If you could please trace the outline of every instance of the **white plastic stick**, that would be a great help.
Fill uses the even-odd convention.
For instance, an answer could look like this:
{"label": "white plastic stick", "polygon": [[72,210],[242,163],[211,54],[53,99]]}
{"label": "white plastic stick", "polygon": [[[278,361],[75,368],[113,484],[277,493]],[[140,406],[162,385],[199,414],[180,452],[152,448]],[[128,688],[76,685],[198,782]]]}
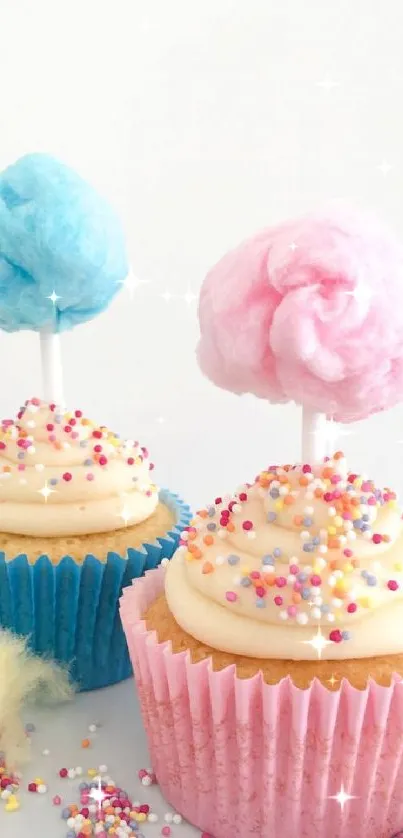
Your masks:
{"label": "white plastic stick", "polygon": [[43,391],[43,397],[45,401],[61,406],[64,406],[63,385],[63,377],[61,355],[60,337],[59,334],[50,329],[43,329],[40,333],[41,359],[42,367]]}
{"label": "white plastic stick", "polygon": [[315,464],[323,460],[328,455],[327,446],[327,437],[326,433],[327,427],[327,420],[325,414],[313,411],[303,406],[302,427],[302,463]]}

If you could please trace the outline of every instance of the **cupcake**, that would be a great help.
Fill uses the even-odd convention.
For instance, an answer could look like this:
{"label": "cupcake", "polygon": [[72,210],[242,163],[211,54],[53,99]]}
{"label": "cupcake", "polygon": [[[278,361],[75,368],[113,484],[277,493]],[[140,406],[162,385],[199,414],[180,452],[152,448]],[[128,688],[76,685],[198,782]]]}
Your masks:
{"label": "cupcake", "polygon": [[281,836],[307,838],[392,838],[403,826],[403,608],[402,513],[393,491],[348,471],[344,457],[340,453],[316,466],[269,467],[253,483],[239,487],[232,497],[221,497],[199,512],[182,534],[181,543],[168,567],[154,570],[123,591],[121,614],[133,664],[153,768],[167,802],[193,824],[216,838]]}
{"label": "cupcake", "polygon": [[123,588],[145,571],[156,567],[163,558],[170,558],[178,545],[180,531],[189,520],[189,510],[176,495],[166,491],[159,492],[152,479],[152,469],[147,450],[134,441],[124,441],[105,427],[94,424],[78,410],[68,413],[38,399],[27,401],[14,420],[3,420],[0,430],[0,626],[28,638],[33,650],[67,665],[80,689],[91,689],[114,683],[130,676],[131,667],[117,605]]}

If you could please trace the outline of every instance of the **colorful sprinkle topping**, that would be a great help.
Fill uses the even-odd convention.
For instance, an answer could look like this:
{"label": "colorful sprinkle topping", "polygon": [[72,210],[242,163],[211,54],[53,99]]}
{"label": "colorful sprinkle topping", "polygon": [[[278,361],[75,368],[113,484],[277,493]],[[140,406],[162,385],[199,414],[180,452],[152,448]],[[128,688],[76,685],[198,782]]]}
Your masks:
{"label": "colorful sprinkle topping", "polygon": [[[223,599],[236,609],[253,606],[261,612],[259,619],[279,619],[303,626],[333,624],[327,635],[329,641],[337,644],[348,641],[353,634],[341,627],[377,605],[380,596],[393,595],[403,587],[403,562],[382,564],[383,554],[401,531],[401,517],[395,493],[389,489],[380,489],[370,480],[347,470],[342,452],[338,452],[319,466],[271,466],[256,477],[255,483],[242,486],[232,497],[217,497],[212,505],[199,511],[180,541],[187,561],[202,560],[200,567],[202,575],[224,573]],[[243,566],[253,556],[253,568]],[[228,541],[229,551],[221,549],[224,541]],[[255,545],[248,546],[247,539],[255,538]],[[283,545],[292,545],[288,553]],[[276,532],[280,543],[276,544]],[[237,575],[228,575],[231,570]]]}

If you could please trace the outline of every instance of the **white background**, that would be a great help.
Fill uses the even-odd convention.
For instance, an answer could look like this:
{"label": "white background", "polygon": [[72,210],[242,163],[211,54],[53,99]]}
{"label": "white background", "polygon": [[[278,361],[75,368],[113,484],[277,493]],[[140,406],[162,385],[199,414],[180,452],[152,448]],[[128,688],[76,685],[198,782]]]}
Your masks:
{"label": "white background", "polygon": [[[299,416],[296,406],[278,407],[221,392],[201,377],[194,358],[197,335],[196,297],[207,269],[231,246],[265,225],[338,199],[373,209],[403,235],[402,117],[403,75],[402,35],[403,5],[399,0],[193,0],[0,0],[0,167],[5,166],[24,153],[38,149],[59,156],[102,190],[120,211],[127,233],[131,260],[136,277],[144,281],[131,300],[124,290],[105,315],[67,335],[63,342],[67,402],[70,407],[80,407],[98,421],[149,445],[159,482],[181,492],[193,504],[200,504],[248,479],[272,461],[290,462],[299,455]],[[355,433],[341,441],[353,468],[401,490],[403,412],[400,408],[351,429]],[[0,335],[1,413],[10,416],[25,398],[41,393],[37,338],[33,334]]]}
{"label": "white background", "polygon": [[[146,0],[0,0],[0,167],[6,166],[24,153],[36,150],[50,152],[70,164],[108,196],[123,217],[134,273],[143,282],[132,299],[124,291],[105,315],[67,335],[63,341],[66,393],[71,408],[81,407],[93,418],[149,445],[161,483],[179,491],[193,504],[202,503],[252,477],[271,461],[288,462],[299,456],[299,412],[295,406],[277,407],[218,391],[198,373],[194,355],[197,338],[196,297],[206,270],[229,248],[259,228],[338,198],[378,211],[403,237],[402,108],[403,95],[402,0]],[[402,490],[403,408],[361,423],[342,442],[353,467]],[[0,410],[9,417],[24,399],[41,392],[37,338],[32,334],[0,335]],[[89,722],[105,704],[106,695],[82,697],[66,715],[52,716],[47,730],[41,721],[37,744],[52,748],[52,763],[42,769],[54,777],[60,762],[80,759],[78,743]],[[117,782],[128,782],[145,758],[142,734],[134,735],[130,697],[99,744],[99,761],[111,761]],[[48,801],[29,801],[20,815],[1,815],[1,835],[26,836],[35,822],[39,836],[65,834]],[[129,684],[114,692],[120,702],[128,693]],[[77,754],[64,752],[77,736]]]}

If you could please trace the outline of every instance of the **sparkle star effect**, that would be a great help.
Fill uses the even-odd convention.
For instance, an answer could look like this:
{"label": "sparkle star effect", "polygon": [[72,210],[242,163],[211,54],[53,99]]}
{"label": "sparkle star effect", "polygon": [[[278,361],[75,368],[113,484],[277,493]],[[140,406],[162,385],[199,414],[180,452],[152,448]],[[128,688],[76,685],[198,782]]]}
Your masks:
{"label": "sparkle star effect", "polygon": [[49,487],[47,482],[45,482],[45,484],[39,491],[38,489],[38,493],[42,495],[45,501],[46,503],[47,501],[49,496],[57,490],[52,489]]}
{"label": "sparkle star effect", "polygon": [[150,281],[147,280],[139,279],[130,273],[124,280],[119,280],[118,282],[124,289],[128,291],[130,299],[133,299],[134,293],[137,289],[145,285]]}
{"label": "sparkle star effect", "polygon": [[368,304],[372,298],[373,294],[372,290],[368,286],[363,283],[359,283],[354,290],[345,292],[346,296],[350,296],[357,302],[365,309],[368,307]]}
{"label": "sparkle star effect", "polygon": [[392,167],[386,160],[382,160],[382,161],[377,167],[378,170],[385,176],[391,171]]}
{"label": "sparkle star effect", "polygon": [[342,812],[346,804],[349,801],[357,798],[356,796],[348,794],[345,790],[343,784],[342,784],[339,792],[335,795],[329,796],[329,799],[332,799],[338,802]]}
{"label": "sparkle star effect", "polygon": [[183,299],[189,307],[194,301],[198,300],[198,295],[193,293],[190,289],[183,295]]}
{"label": "sparkle star effect", "polygon": [[57,302],[57,301],[61,299],[61,296],[57,295],[55,289],[53,289],[52,293],[47,297],[52,303],[55,306]]}
{"label": "sparkle star effect", "polygon": [[123,521],[125,526],[127,526],[129,522],[132,518],[133,517],[132,513],[128,507],[127,505],[124,505],[120,513],[118,513],[118,517],[122,518]]}
{"label": "sparkle star effect", "polygon": [[98,805],[99,809],[101,807],[102,803],[107,796],[103,790],[100,777],[98,781],[98,786],[92,789],[89,797],[93,799]]}
{"label": "sparkle star effect", "polygon": [[172,301],[173,296],[170,291],[166,291],[160,295],[162,299],[166,302],[169,302],[171,299]]}
{"label": "sparkle star effect", "polygon": [[330,678],[329,678],[327,682],[331,685],[332,689],[334,687],[337,682],[338,684],[338,679],[335,678],[333,674],[332,674]]}
{"label": "sparkle star effect", "polygon": [[303,641],[299,641],[306,645],[310,645],[316,652],[319,660],[321,658],[323,650],[325,649],[327,645],[332,645],[332,641],[326,639],[323,635],[320,626],[317,628],[317,632],[315,636],[309,640]]}

